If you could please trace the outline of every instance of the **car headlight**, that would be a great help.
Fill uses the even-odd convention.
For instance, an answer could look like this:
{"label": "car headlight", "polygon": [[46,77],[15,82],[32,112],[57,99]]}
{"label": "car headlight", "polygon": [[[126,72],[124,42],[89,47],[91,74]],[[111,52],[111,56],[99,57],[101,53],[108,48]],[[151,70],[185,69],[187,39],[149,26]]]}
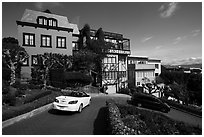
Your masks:
{"label": "car headlight", "polygon": [[59,100],[55,99],[55,102],[59,103]]}
{"label": "car headlight", "polygon": [[75,104],[79,101],[77,100],[73,101],[71,101],[67,104]]}

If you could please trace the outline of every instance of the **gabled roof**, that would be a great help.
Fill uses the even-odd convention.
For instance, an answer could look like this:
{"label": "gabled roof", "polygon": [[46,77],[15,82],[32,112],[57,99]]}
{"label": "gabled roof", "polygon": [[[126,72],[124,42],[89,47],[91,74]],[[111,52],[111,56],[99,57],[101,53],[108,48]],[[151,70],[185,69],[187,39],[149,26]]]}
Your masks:
{"label": "gabled roof", "polygon": [[69,28],[73,29],[73,33],[75,34],[79,34],[79,32],[78,28],[76,24],[69,23],[68,18],[65,16],[58,15],[50,13],[40,12],[42,11],[36,11],[28,9],[27,8],[24,12],[24,13],[20,21],[23,22],[34,24],[37,24],[37,19],[40,15],[41,16],[48,18],[52,18],[56,19],[58,23],[58,27],[65,28]]}

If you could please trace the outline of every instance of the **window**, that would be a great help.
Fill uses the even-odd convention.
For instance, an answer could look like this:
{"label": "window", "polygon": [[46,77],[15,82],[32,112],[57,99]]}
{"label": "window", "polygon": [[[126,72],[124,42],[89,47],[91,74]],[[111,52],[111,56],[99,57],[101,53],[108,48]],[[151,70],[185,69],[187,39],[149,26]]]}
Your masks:
{"label": "window", "polygon": [[41,25],[50,26],[57,27],[57,20],[53,18],[47,18],[43,16],[38,16],[37,21],[37,23]]}
{"label": "window", "polygon": [[61,37],[57,36],[57,48],[66,48],[66,37]]}
{"label": "window", "polygon": [[31,65],[34,66],[38,65],[38,62],[37,55],[31,55]]}
{"label": "window", "polygon": [[27,33],[23,33],[23,46],[35,46],[35,34]]}
{"label": "window", "polygon": [[39,24],[43,25],[43,18],[39,18]]}
{"label": "window", "polygon": [[158,76],[158,73],[155,73],[155,76]]}
{"label": "window", "polygon": [[140,82],[137,82],[137,86],[140,85]]}
{"label": "window", "polygon": [[53,25],[52,20],[49,20],[49,26],[52,26]]}
{"label": "window", "polygon": [[53,26],[57,27],[55,26],[57,26],[57,21],[55,20],[53,20]]}
{"label": "window", "polygon": [[52,47],[51,44],[51,36],[49,35],[41,35],[41,47]]}

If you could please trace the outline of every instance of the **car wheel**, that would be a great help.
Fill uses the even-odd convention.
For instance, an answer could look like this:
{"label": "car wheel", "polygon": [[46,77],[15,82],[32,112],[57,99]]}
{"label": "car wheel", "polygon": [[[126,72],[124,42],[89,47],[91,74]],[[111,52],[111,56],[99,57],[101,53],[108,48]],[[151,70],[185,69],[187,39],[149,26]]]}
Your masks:
{"label": "car wheel", "polygon": [[78,112],[81,113],[83,108],[83,104],[82,103],[79,107]]}

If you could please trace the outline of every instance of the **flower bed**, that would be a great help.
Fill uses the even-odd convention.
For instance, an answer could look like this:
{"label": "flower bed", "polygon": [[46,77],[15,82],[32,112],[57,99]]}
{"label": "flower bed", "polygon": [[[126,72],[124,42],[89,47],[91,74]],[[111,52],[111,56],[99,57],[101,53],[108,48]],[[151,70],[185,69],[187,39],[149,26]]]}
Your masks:
{"label": "flower bed", "polygon": [[4,109],[2,109],[2,121],[5,121],[6,120],[17,116],[31,111],[35,109],[50,103],[54,101],[55,97],[61,95],[61,93],[59,92],[52,92],[52,94],[50,94],[41,98],[38,99],[32,102],[18,106],[12,106],[8,108]]}
{"label": "flower bed", "polygon": [[194,114],[201,116],[202,116],[202,108],[201,110],[194,108],[193,107],[180,104],[174,101],[169,100],[165,99],[161,99],[169,105],[180,109],[181,109],[185,111],[187,111]]}
{"label": "flower bed", "polygon": [[198,135],[202,134],[202,130],[199,128],[194,126],[188,125],[182,122],[180,122],[173,120],[159,112],[146,110],[144,109],[140,109],[134,106],[130,105],[122,105],[117,104],[117,105],[119,109],[121,118],[124,124],[131,128],[138,131],[137,132],[138,134],[151,135],[177,135],[177,134],[181,135],[185,135],[198,134]]}
{"label": "flower bed", "polygon": [[134,135],[138,133],[133,129],[130,128],[125,125],[120,116],[120,112],[117,106],[116,106],[114,101],[113,100],[109,100],[106,102],[108,109],[108,113],[109,129],[109,133],[113,135]]}

